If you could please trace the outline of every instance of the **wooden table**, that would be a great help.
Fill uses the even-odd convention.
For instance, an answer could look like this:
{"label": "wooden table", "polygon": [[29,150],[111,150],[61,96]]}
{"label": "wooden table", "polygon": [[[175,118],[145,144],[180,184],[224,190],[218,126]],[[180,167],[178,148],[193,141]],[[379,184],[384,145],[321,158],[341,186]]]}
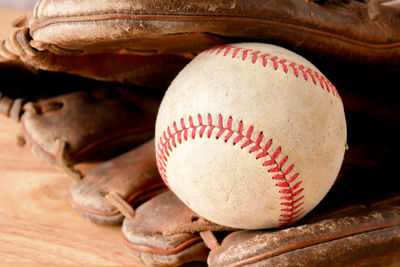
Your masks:
{"label": "wooden table", "polygon": [[[85,220],[76,213],[69,203],[68,192],[72,180],[55,167],[34,156],[28,147],[17,147],[16,136],[19,130],[19,126],[8,118],[0,117],[0,255],[0,265],[12,263],[31,265],[42,264],[61,265],[128,265],[141,266],[136,263],[121,241],[119,226],[99,226]],[[89,165],[80,167],[88,169]]]}

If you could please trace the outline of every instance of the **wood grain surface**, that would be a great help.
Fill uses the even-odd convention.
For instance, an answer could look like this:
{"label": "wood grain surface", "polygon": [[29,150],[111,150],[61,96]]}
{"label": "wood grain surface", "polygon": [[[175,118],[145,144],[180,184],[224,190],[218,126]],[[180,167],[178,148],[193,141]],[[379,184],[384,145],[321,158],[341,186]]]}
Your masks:
{"label": "wood grain surface", "polygon": [[[132,257],[121,241],[119,226],[99,226],[85,220],[74,211],[69,203],[68,190],[72,180],[55,167],[34,156],[27,147],[18,147],[16,143],[16,136],[20,127],[8,118],[0,117],[0,255],[0,265],[14,263],[32,265],[40,264],[59,265],[120,265],[141,266]],[[80,169],[89,169],[89,165],[81,165]]]}
{"label": "wood grain surface", "polygon": [[13,21],[19,18],[25,14],[30,11],[16,9],[12,9],[4,8],[0,7],[0,40],[6,39],[6,38],[10,37],[10,36],[14,30],[14,29],[11,25]]}

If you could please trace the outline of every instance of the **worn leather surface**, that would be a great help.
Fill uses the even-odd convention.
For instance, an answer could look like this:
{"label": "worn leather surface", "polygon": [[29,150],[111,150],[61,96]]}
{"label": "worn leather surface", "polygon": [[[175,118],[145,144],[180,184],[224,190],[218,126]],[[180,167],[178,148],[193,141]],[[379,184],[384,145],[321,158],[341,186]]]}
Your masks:
{"label": "worn leather surface", "polygon": [[198,219],[198,216],[184,205],[171,191],[167,191],[148,201],[139,207],[136,212],[136,216],[132,219],[125,219],[122,228],[122,239],[126,246],[137,259],[147,265],[154,266],[177,266],[188,262],[197,261],[205,261],[209,250],[205,246],[200,237],[194,234],[185,233],[168,236],[162,234],[178,226],[189,224],[194,220]]}
{"label": "worn leather surface", "polygon": [[155,164],[154,147],[154,141],[152,140],[111,160],[105,162],[89,171],[80,182],[75,182],[71,185],[70,192],[72,206],[84,217],[96,223],[109,224],[115,224],[122,223],[123,215],[111,204],[104,197],[111,192],[116,193],[133,206],[136,207],[141,203],[166,189],[166,188],[159,175]]}
{"label": "worn leather surface", "polygon": [[339,217],[327,219],[294,227],[279,231],[242,231],[233,233],[226,237],[220,248],[211,252],[208,261],[210,266],[322,266],[389,266],[400,261],[400,207],[398,202],[397,205],[370,208],[364,207],[364,210],[354,213],[346,212]]}
{"label": "worn leather surface", "polygon": [[[188,61],[186,56],[168,54],[140,53],[135,53],[127,52],[119,46],[117,48],[110,45],[112,51],[107,50],[86,54],[81,51],[74,50],[70,51],[57,48],[51,45],[36,43],[36,48],[32,47],[34,41],[29,34],[29,29],[25,27],[15,30],[14,34],[4,41],[0,42],[0,65],[11,64],[25,65],[25,67],[34,71],[43,70],[54,72],[74,74],[102,81],[115,81],[121,83],[133,83],[139,85],[143,85],[147,87],[158,88],[166,86]],[[64,34],[61,32],[56,34],[60,36]]]}
{"label": "worn leather surface", "polygon": [[379,5],[377,1],[321,1],[315,2],[299,0],[265,0],[261,1],[233,0],[226,1],[216,0],[207,0],[187,2],[178,0],[170,1],[94,1],[86,0],[81,2],[60,0],[56,1],[42,0],[37,3],[29,23],[30,32],[34,40],[44,43],[52,44],[68,50],[82,50],[90,52],[119,47],[123,47],[129,50],[151,53],[172,53],[185,54],[196,53],[226,38],[236,38],[269,42],[276,42],[287,47],[333,57],[339,56],[345,60],[367,63],[388,62],[395,64],[399,63],[400,43],[400,22],[398,10],[384,5]]}
{"label": "worn leather surface", "polygon": [[259,1],[235,0],[225,1],[215,0],[209,1],[204,0],[187,3],[183,1],[88,1],[45,1],[38,2],[25,24],[20,22],[17,26],[22,28],[4,42],[0,43],[0,61],[13,61],[28,65],[34,69],[71,73],[103,81],[114,81],[144,85],[150,87],[167,87],[174,77],[197,53],[213,46],[240,41],[254,41],[270,43],[282,46],[302,55],[314,62],[323,70],[334,65],[342,69],[341,75],[361,68],[369,73],[399,70],[400,53],[399,8],[376,1],[339,1],[267,0]]}
{"label": "worn leather surface", "polygon": [[92,91],[82,91],[40,100],[31,104],[34,108],[25,111],[21,119],[22,132],[27,142],[35,153],[49,162],[54,162],[57,149],[54,141],[58,138],[64,140],[68,144],[66,156],[66,163],[71,164],[79,162],[100,160],[109,158],[149,139],[153,136],[155,118],[159,102],[157,98],[138,94],[131,90],[126,90],[119,88],[105,88]]}

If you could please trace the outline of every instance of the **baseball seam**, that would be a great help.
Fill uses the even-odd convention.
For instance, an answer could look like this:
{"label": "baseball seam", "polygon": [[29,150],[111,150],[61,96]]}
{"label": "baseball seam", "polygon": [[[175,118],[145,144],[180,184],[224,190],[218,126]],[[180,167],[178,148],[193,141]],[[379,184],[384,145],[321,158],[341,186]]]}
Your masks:
{"label": "baseball seam", "polygon": [[[157,145],[157,153],[156,151],[158,169],[163,180],[168,185],[166,170],[169,156],[173,149],[184,141],[193,140],[198,136],[201,138],[205,135],[210,139],[213,135],[217,140],[222,140],[226,143],[232,139],[232,146],[241,143],[240,149],[253,145],[249,149],[249,153],[257,152],[255,159],[262,159],[268,157],[263,161],[262,166],[268,168],[267,171],[274,174],[272,179],[277,181],[276,185],[279,189],[281,204],[281,212],[279,222],[279,227],[288,226],[298,220],[302,216],[304,195],[302,193],[304,189],[301,185],[302,181],[298,179],[299,173],[292,174],[294,164],[292,164],[284,170],[283,167],[288,160],[288,156],[284,156],[278,163],[277,159],[281,153],[281,148],[279,147],[274,150],[269,151],[272,145],[272,139],[268,139],[262,148],[261,144],[264,139],[263,131],[259,132],[255,140],[252,137],[254,130],[254,126],[250,125],[245,131],[243,121],[239,121],[237,130],[232,129],[233,119],[230,115],[226,121],[226,127],[224,127],[224,118],[220,113],[218,116],[218,123],[215,125],[212,115],[208,114],[205,122],[202,115],[198,113],[196,125],[192,116],[188,117],[187,122],[182,117],[178,124],[175,120],[162,134]],[[288,179],[289,173],[291,175]]]}
{"label": "baseball seam", "polygon": [[[253,51],[252,49],[243,48],[231,46],[219,46],[211,48],[205,51],[205,53],[217,55],[221,55],[225,57],[232,51],[231,55],[232,59],[239,57],[241,53],[241,60],[251,59],[251,63],[256,64],[257,62],[261,63],[263,67],[267,66],[269,61],[271,62],[274,69],[284,71],[286,74],[291,73],[297,78],[302,77],[306,81],[312,81],[315,85],[319,85],[323,89],[340,99],[340,96],[335,86],[324,76],[319,72],[315,71],[310,68],[292,61],[289,63],[287,59],[282,58],[257,50]],[[290,72],[289,70],[293,70]]]}

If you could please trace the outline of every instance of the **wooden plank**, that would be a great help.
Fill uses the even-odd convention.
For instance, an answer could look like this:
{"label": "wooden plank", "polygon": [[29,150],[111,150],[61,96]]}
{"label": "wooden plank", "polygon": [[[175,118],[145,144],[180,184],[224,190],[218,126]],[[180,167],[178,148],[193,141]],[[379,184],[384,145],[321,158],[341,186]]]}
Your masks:
{"label": "wooden plank", "polygon": [[[0,117],[0,257],[0,263],[33,263],[61,265],[65,264],[94,265],[132,265],[135,261],[121,241],[119,226],[100,226],[85,220],[74,211],[69,202],[68,191],[72,180],[55,167],[34,156],[28,147],[18,147],[16,143],[16,135],[19,129],[18,125],[6,117]],[[140,266],[136,262],[134,266]]]}
{"label": "wooden plank", "polygon": [[13,28],[11,25],[13,21],[27,13],[27,11],[18,9],[12,9],[0,8],[0,40],[2,40],[11,37],[9,36],[13,33],[16,28]]}

